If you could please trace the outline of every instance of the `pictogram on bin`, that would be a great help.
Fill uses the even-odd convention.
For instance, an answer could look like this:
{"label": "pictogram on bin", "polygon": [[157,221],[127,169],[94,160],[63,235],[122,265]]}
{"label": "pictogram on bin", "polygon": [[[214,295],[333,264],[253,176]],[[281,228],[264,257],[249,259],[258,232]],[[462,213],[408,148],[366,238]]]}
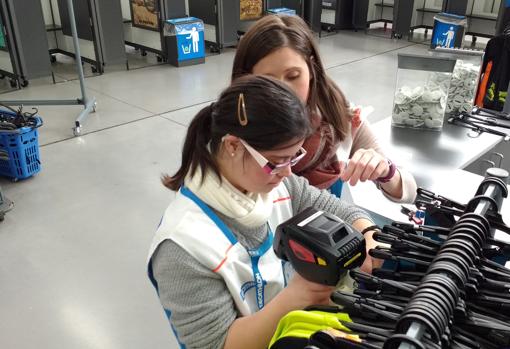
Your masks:
{"label": "pictogram on bin", "polygon": [[458,48],[462,46],[463,38],[464,40],[465,29],[467,25],[467,21],[465,16],[456,15],[447,13],[438,13],[434,18],[434,25],[431,43],[431,48],[439,47],[452,48]]}

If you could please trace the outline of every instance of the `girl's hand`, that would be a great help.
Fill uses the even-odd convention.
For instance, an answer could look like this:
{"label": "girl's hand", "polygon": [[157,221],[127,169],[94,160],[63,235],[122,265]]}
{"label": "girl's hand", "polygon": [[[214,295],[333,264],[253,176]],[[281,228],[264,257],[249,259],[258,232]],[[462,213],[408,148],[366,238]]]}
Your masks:
{"label": "girl's hand", "polygon": [[303,278],[296,272],[292,278],[288,286],[284,290],[289,301],[292,301],[294,309],[302,309],[308,306],[313,305],[328,304],[331,294],[335,289],[335,287],[323,285],[311,282]]}
{"label": "girl's hand", "polygon": [[367,254],[364,262],[361,267],[360,266],[361,271],[371,274],[373,269],[375,268],[379,268],[383,265],[384,261],[384,260],[374,258],[369,255],[369,250],[374,248],[378,246],[378,242],[373,239],[372,234],[373,236],[373,231],[372,231],[365,233],[366,250]]}

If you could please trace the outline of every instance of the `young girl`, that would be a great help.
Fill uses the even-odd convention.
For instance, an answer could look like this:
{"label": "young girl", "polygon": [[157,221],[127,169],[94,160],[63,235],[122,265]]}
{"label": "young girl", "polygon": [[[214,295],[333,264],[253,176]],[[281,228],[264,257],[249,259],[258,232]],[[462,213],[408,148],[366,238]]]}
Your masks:
{"label": "young girl", "polygon": [[[303,159],[307,152],[302,147],[304,140],[311,132],[309,117],[298,97],[281,82],[262,76],[247,76],[236,81],[220,95],[219,100],[199,112],[189,126],[183,149],[181,167],[174,175],[164,177],[163,183],[177,194],[165,213],[152,244],[149,257],[149,274],[179,342],[186,348],[266,348],[280,318],[290,311],[327,302],[333,288],[308,282],[296,273],[289,281],[284,272],[285,264],[275,256],[272,246],[273,233],[278,225],[310,206],[333,213],[360,231],[369,230],[373,223],[362,210],[344,203],[334,195],[309,185],[306,179],[292,175],[291,168]],[[368,249],[375,246],[371,231],[365,234]],[[372,259],[368,256],[361,269],[371,272]]]}
{"label": "young girl", "polygon": [[402,202],[413,202],[416,194],[416,184],[413,176],[385,157],[367,121],[360,120],[359,113],[352,112],[345,97],[332,80],[327,77],[312,33],[302,19],[296,16],[266,16],[261,19],[244,35],[239,44],[234,61],[232,77],[234,79],[245,74],[261,74],[271,76],[287,83],[308,107],[314,132],[305,142],[303,147],[308,153],[294,169],[294,173],[306,177],[312,185],[322,188],[331,188],[338,196],[338,180],[356,185],[358,181],[372,180],[390,200]]}

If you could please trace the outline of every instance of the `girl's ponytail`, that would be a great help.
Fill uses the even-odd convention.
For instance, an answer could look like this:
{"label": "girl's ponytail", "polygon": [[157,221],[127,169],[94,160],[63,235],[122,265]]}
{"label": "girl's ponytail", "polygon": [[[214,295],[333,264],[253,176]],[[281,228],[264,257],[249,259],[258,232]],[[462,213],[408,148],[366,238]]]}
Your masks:
{"label": "girl's ponytail", "polygon": [[[211,104],[200,111],[191,122],[188,129],[182,151],[182,156],[181,165],[178,171],[172,176],[164,175],[162,179],[163,184],[171,190],[176,191],[184,184],[184,179],[188,174],[192,176],[196,173],[197,167],[211,169],[219,176],[218,167],[208,148],[208,145],[211,139],[212,120],[213,108],[214,104]],[[206,175],[202,170],[202,178]]]}

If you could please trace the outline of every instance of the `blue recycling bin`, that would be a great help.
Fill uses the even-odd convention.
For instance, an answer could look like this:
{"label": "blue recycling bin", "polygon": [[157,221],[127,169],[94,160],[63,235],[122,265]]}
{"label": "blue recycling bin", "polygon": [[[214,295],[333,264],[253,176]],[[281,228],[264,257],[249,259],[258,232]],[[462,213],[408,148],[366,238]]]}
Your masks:
{"label": "blue recycling bin", "polygon": [[466,17],[447,13],[438,13],[434,18],[434,24],[431,44],[431,48],[439,47],[452,48],[461,48],[464,37],[464,33],[467,22]]}
{"label": "blue recycling bin", "polygon": [[193,17],[180,18],[170,19],[165,22],[164,31],[166,49],[168,62],[173,65],[178,67],[204,63],[205,59],[204,25],[203,20]]}

